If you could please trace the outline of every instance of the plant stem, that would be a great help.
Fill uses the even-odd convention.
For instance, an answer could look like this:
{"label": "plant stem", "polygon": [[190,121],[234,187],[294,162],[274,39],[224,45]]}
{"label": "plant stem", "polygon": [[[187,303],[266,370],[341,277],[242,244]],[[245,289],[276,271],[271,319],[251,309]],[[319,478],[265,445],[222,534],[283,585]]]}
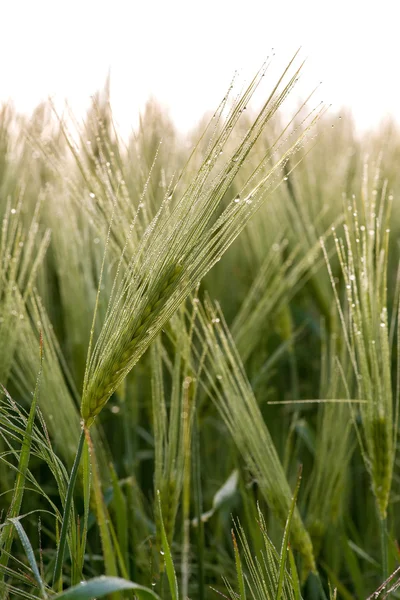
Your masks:
{"label": "plant stem", "polygon": [[85,440],[85,430],[83,427],[79,440],[78,446],[69,481],[67,491],[65,502],[64,511],[59,543],[57,553],[53,576],[53,585],[55,585],[60,579],[66,544],[68,527],[73,495],[76,480]]}
{"label": "plant stem", "polygon": [[197,567],[198,571],[197,576],[199,600],[204,600],[205,596],[204,581],[204,524],[201,518],[202,510],[203,512],[202,501],[201,476],[200,447],[198,415],[197,410],[194,422],[193,437],[194,443],[193,464],[195,491],[195,506],[197,521]]}
{"label": "plant stem", "polygon": [[387,518],[380,518],[380,528],[381,546],[382,562],[382,566],[383,580],[385,581],[388,577],[388,558],[387,535]]}
{"label": "plant stem", "polygon": [[184,455],[182,497],[183,538],[182,547],[181,575],[182,583],[182,598],[186,598],[188,595],[189,571],[190,532],[190,503],[191,481],[191,425],[190,408],[189,404],[191,399],[191,393],[189,389],[185,387],[183,401],[183,433]]}

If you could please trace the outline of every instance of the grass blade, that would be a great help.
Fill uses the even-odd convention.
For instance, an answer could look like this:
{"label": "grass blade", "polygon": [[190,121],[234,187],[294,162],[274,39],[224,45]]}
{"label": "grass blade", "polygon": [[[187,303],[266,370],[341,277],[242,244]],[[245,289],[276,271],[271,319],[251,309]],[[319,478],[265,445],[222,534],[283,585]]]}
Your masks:
{"label": "grass blade", "polygon": [[62,581],[60,581],[63,562],[67,538],[73,494],[80,462],[84,445],[85,437],[85,430],[82,429],[79,441],[75,460],[72,468],[65,501],[64,511],[59,543],[57,551],[56,559],[53,576],[53,584],[62,586]]}
{"label": "grass blade", "polygon": [[[18,466],[18,470],[11,503],[8,513],[9,520],[18,517],[20,510],[24,493],[26,477],[30,458],[32,439],[32,434],[34,423],[37,403],[39,395],[42,371],[43,357],[43,344],[42,337],[40,337],[40,368],[33,397],[22,445]],[[5,525],[0,537],[0,549],[1,553],[0,560],[0,564],[3,568],[7,566],[13,539],[13,528],[11,523]]]}
{"label": "grass blade", "polygon": [[105,566],[107,575],[112,577],[117,576],[116,554],[114,551],[112,540],[112,536],[109,525],[110,521],[107,508],[102,491],[99,471],[93,446],[91,444],[90,453],[92,464],[93,484],[96,508],[96,513],[101,539]]}
{"label": "grass blade", "polygon": [[42,598],[46,600],[47,596],[44,583],[41,577],[35,558],[34,551],[27,535],[23,527],[18,518],[10,518],[9,520],[15,528],[19,536],[29,562],[31,568],[35,578],[38,584]]}
{"label": "grass blade", "polygon": [[157,492],[158,498],[158,504],[160,517],[161,529],[162,545],[164,554],[164,558],[166,569],[169,585],[172,600],[179,600],[179,592],[178,583],[173,562],[171,552],[166,533],[163,520],[161,506],[161,500],[159,491]]}
{"label": "grass blade", "polygon": [[159,596],[155,594],[152,590],[138,584],[116,577],[108,577],[102,576],[82,583],[69,589],[64,592],[53,597],[53,600],[90,600],[96,598],[101,598],[111,593],[127,590],[133,590],[136,597],[140,600],[160,600]]}

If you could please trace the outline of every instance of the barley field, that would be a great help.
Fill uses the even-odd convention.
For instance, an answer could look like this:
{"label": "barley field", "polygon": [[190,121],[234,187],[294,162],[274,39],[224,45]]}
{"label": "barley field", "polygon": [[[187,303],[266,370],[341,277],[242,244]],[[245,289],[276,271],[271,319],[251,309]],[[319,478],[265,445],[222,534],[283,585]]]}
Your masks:
{"label": "barley field", "polygon": [[10,102],[0,108],[0,598],[86,600],[92,598],[163,600],[310,600],[400,598],[400,467],[397,453],[400,385],[400,208],[400,129],[389,120],[373,131],[358,133],[349,112],[338,112],[315,100],[313,95],[291,112],[284,106],[303,68],[296,55],[276,82],[264,64],[247,86],[234,81],[217,107],[190,133],[181,134],[155,100],[149,101],[137,127],[127,139],[121,137],[113,119],[107,84],[95,97],[83,123],[45,103],[30,118],[17,114]]}

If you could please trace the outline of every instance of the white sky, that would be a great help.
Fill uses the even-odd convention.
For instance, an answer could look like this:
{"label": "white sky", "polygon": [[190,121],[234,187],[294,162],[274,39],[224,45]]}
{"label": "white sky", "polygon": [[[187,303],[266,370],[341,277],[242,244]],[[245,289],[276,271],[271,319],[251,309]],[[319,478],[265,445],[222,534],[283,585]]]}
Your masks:
{"label": "white sky", "polygon": [[0,101],[12,98],[20,111],[31,111],[38,102],[50,94],[59,99],[68,98],[76,114],[82,115],[93,93],[102,86],[110,68],[112,101],[115,116],[123,130],[135,123],[138,112],[151,94],[168,107],[175,122],[182,130],[195,124],[206,110],[215,108],[225,92],[235,69],[243,69],[245,73],[254,73],[274,47],[276,52],[276,64],[282,68],[297,48],[302,45],[302,56],[307,58],[301,89],[304,95],[322,79],[323,85],[317,98],[333,104],[338,110],[343,105],[350,106],[361,128],[377,122],[389,112],[400,121],[400,0],[339,0],[327,2],[315,0],[122,0],[0,0],[1,33],[0,40]]}

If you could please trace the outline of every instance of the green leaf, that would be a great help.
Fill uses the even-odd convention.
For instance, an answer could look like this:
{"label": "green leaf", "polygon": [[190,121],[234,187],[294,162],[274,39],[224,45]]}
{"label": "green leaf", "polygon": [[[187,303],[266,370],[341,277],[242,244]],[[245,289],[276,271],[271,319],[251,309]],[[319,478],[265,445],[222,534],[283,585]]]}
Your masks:
{"label": "green leaf", "polygon": [[110,469],[113,491],[113,505],[115,514],[117,538],[123,560],[125,565],[128,564],[128,514],[126,502],[124,495],[121,490],[117,475],[115,471],[114,465],[110,462]]}
{"label": "green leaf", "polygon": [[292,580],[292,584],[294,595],[295,600],[301,600],[301,595],[300,584],[298,575],[295,561],[292,549],[289,546],[289,555],[290,569]]}
{"label": "green leaf", "polygon": [[[212,507],[209,511],[205,512],[201,515],[201,519],[203,523],[208,521],[215,513],[219,508],[227,503],[236,495],[238,486],[238,470],[235,469],[221,487],[218,489],[213,498]],[[193,526],[197,526],[198,522],[197,518],[192,520]]]}
{"label": "green leaf", "polygon": [[90,506],[91,480],[92,473],[91,472],[91,467],[88,444],[85,444],[84,447],[82,460],[83,474],[83,486],[84,508],[83,529],[80,544],[80,548],[78,562],[78,568],[82,574],[83,569],[84,559],[86,547],[87,535],[89,522]]}
{"label": "green leaf", "polygon": [[90,448],[90,457],[92,465],[93,488],[96,507],[96,511],[97,523],[99,528],[103,552],[105,568],[107,576],[113,577],[117,575],[118,573],[116,561],[116,553],[112,541],[111,525],[108,510],[104,498],[99,470],[93,446]]}
{"label": "green leaf", "polygon": [[70,526],[70,522],[71,510],[73,502],[73,494],[85,440],[85,431],[82,429],[79,440],[77,450],[68,485],[64,508],[64,512],[63,517],[59,545],[58,545],[53,577],[53,584],[59,585],[62,589],[62,568],[67,538],[68,529]]}
{"label": "green leaf", "polygon": [[162,545],[164,554],[164,558],[166,569],[172,600],[178,600],[179,596],[179,589],[174,566],[170,549],[164,525],[162,514],[161,506],[160,491],[157,492],[158,498],[158,502],[160,517],[161,527]]}
{"label": "green leaf", "polygon": [[301,438],[310,452],[315,456],[316,444],[315,437],[315,433],[305,419],[299,419],[296,424],[295,427],[297,435]]}
{"label": "green leaf", "polygon": [[108,577],[102,576],[79,584],[70,588],[64,592],[53,597],[54,600],[89,600],[93,598],[100,598],[110,593],[126,590],[135,590],[135,595],[141,600],[160,600],[159,596],[150,589],[130,581],[116,577]]}
{"label": "green leaf", "polygon": [[34,551],[27,535],[19,519],[15,518],[10,518],[9,520],[14,526],[20,538],[21,542],[23,546],[31,568],[40,590],[42,598],[46,599],[47,597],[45,586],[41,577],[34,555]]}
{"label": "green leaf", "polygon": [[379,563],[375,560],[366,552],[351,540],[349,538],[347,541],[348,546],[361,558],[362,558],[375,567],[379,567]]}
{"label": "green leaf", "polygon": [[[37,401],[39,396],[43,362],[43,344],[42,337],[40,337],[40,368],[37,379],[35,389],[24,435],[19,459],[18,470],[14,487],[12,500],[8,513],[9,521],[18,517],[21,506],[25,488],[26,474],[27,474],[30,457],[32,441],[32,434],[36,412]],[[0,564],[3,568],[7,566],[12,544],[14,534],[12,526],[9,522],[3,529],[0,538]]]}

